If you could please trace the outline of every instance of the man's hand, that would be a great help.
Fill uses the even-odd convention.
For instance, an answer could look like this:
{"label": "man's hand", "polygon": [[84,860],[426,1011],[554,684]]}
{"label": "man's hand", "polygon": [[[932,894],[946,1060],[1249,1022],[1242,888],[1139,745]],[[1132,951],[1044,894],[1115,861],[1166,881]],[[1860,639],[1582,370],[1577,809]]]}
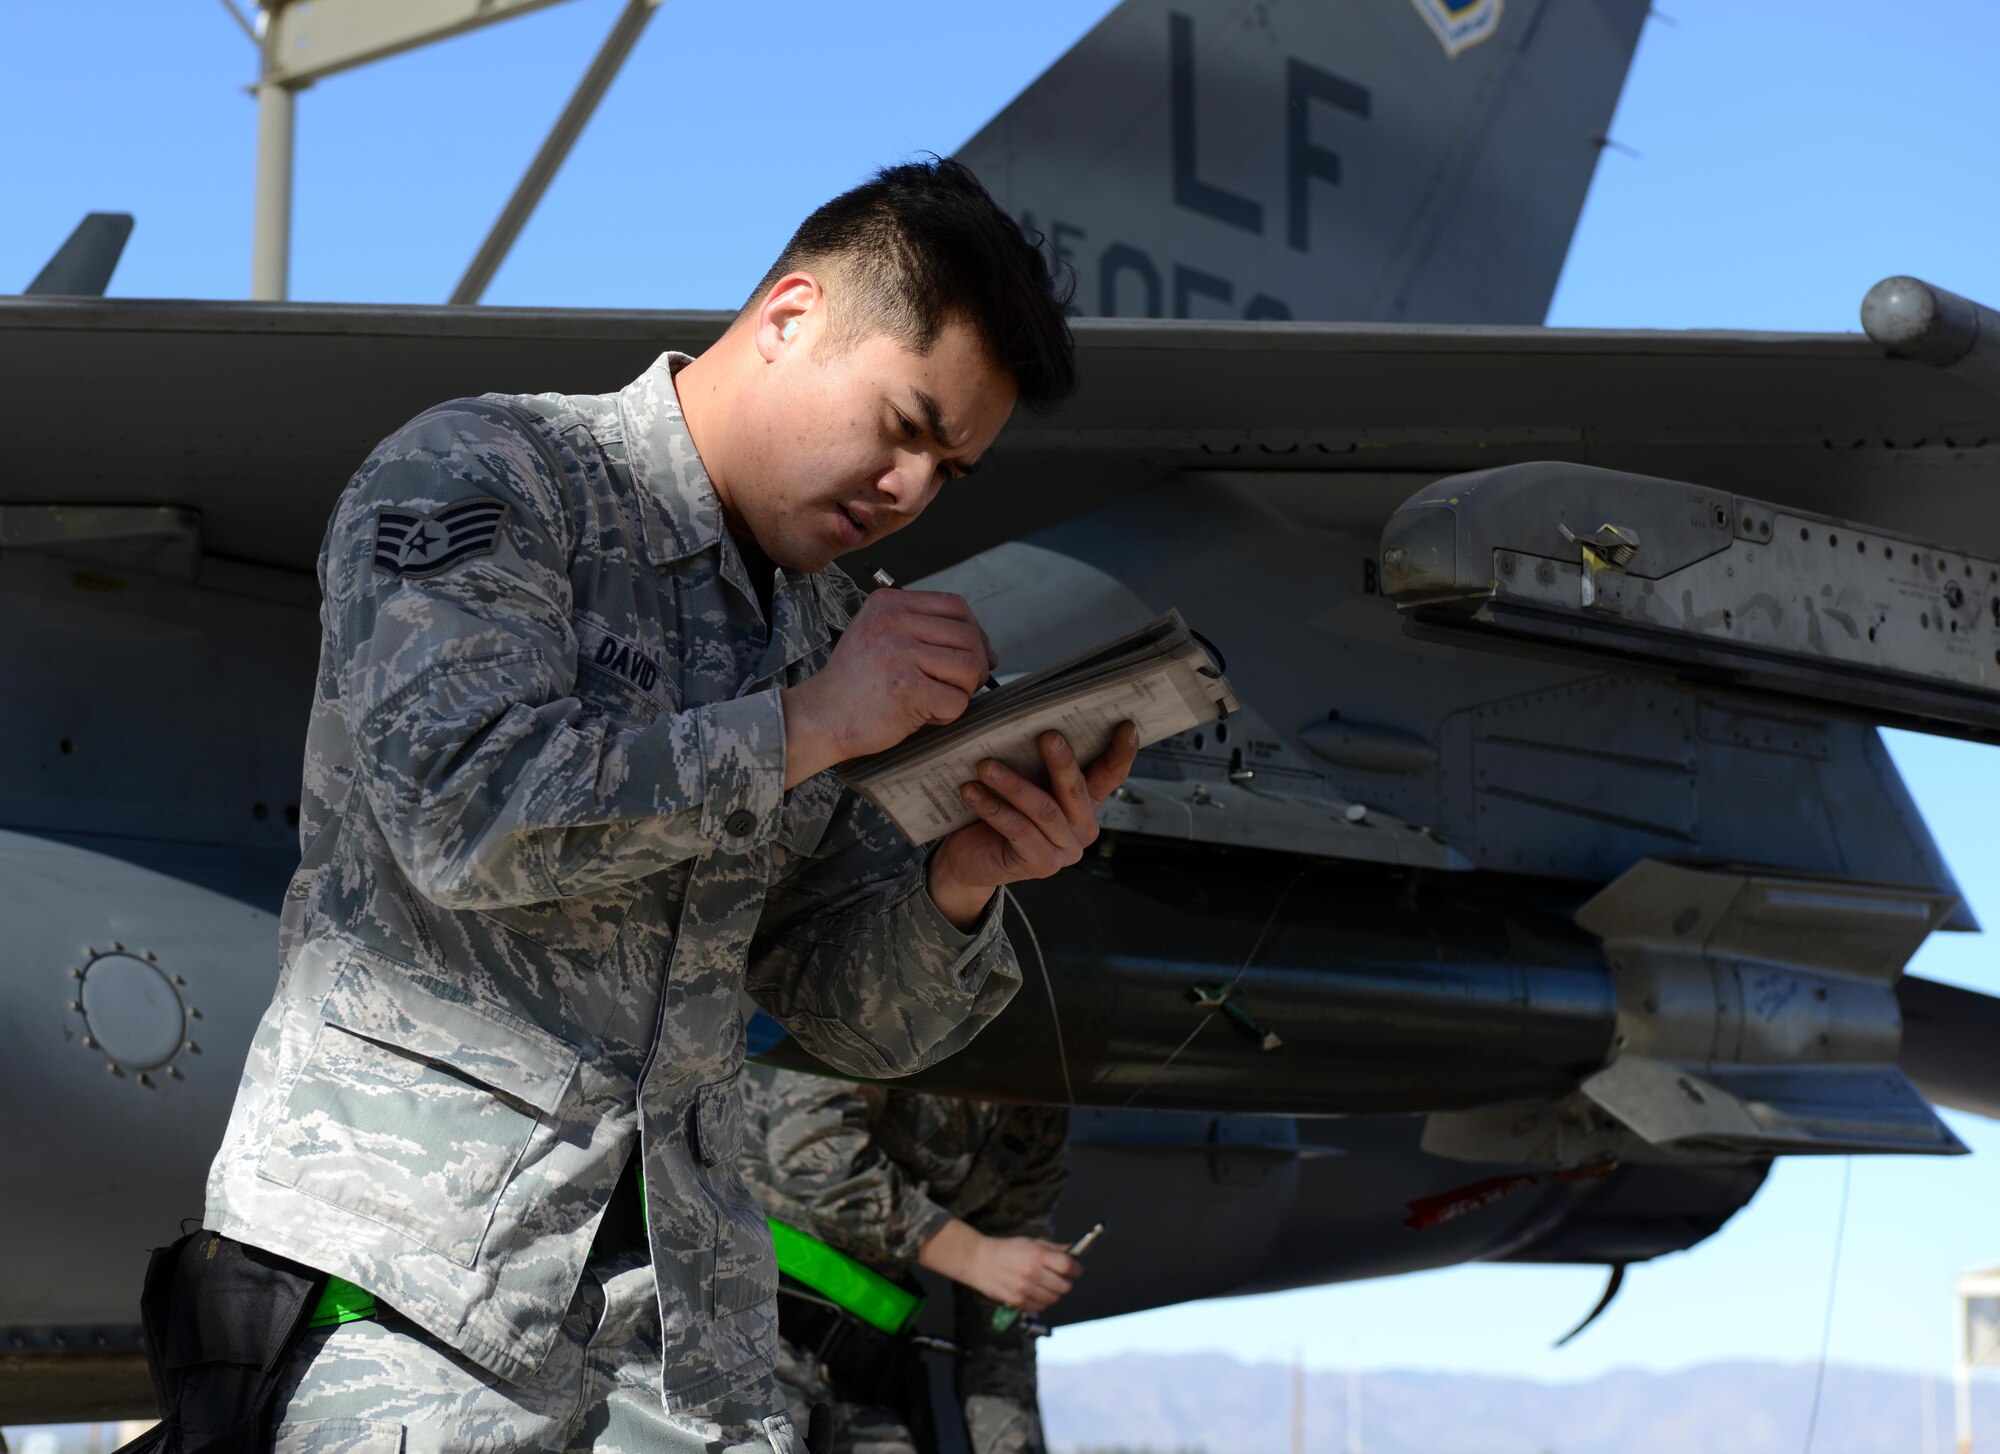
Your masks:
{"label": "man's hand", "polygon": [[989,1237],[955,1218],[919,1248],[919,1263],[993,1300],[1032,1314],[1044,1311],[1069,1292],[1084,1268],[1061,1244],[1028,1237]]}
{"label": "man's hand", "polygon": [[943,916],[963,931],[976,924],[997,888],[1009,883],[1047,877],[1078,861],[1099,834],[1095,811],[1128,774],[1137,751],[1137,728],[1130,722],[1121,724],[1104,754],[1086,768],[1079,765],[1067,741],[1058,732],[1044,732],[1038,743],[1051,785],[1045,790],[994,759],[980,764],[980,782],[962,787],[963,799],[984,820],[960,829],[941,840],[929,864],[929,891]]}
{"label": "man's hand", "polygon": [[885,589],[870,593],[841,636],[824,669],[780,694],[786,725],[786,789],[836,763],[896,746],[922,725],[955,721],[998,660],[965,599],[950,593]]}

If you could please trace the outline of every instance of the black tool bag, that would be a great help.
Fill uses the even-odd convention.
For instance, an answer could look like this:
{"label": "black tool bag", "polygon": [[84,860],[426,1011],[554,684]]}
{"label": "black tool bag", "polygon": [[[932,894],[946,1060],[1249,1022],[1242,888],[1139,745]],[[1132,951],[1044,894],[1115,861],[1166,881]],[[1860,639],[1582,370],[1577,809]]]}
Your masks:
{"label": "black tool bag", "polygon": [[272,1446],[273,1407],[287,1364],[299,1344],[327,1282],[327,1275],[204,1229],[151,1254],[141,1301],[141,1322],[161,1422],[118,1454],[259,1454]]}
{"label": "black tool bag", "polygon": [[939,1447],[928,1374],[918,1350],[907,1338],[892,1337],[855,1317],[783,1285],[791,1280],[782,1278],[778,1302],[780,1331],[789,1342],[825,1365],[837,1397],[843,1401],[883,1406],[897,1411],[921,1454],[931,1454]]}

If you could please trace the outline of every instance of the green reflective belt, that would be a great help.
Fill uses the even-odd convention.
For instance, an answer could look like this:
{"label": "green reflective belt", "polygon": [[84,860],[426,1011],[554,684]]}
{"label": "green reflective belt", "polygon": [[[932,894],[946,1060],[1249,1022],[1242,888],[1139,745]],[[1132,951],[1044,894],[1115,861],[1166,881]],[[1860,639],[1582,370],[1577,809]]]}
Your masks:
{"label": "green reflective belt", "polygon": [[309,1328],[326,1327],[375,1316],[378,1310],[374,1296],[356,1285],[339,1277],[331,1276],[307,1324]]}
{"label": "green reflective belt", "polygon": [[[377,1316],[378,1306],[375,1297],[364,1289],[338,1276],[329,1276],[328,1282],[307,1323],[308,1328],[326,1327]],[[634,1167],[642,1199],[644,1191],[643,1173]],[[591,1257],[597,1255],[593,1247]]]}
{"label": "green reflective belt", "polygon": [[925,1301],[820,1240],[774,1219],[769,1219],[779,1271],[817,1292],[883,1333],[893,1336],[901,1334],[913,1320]]}

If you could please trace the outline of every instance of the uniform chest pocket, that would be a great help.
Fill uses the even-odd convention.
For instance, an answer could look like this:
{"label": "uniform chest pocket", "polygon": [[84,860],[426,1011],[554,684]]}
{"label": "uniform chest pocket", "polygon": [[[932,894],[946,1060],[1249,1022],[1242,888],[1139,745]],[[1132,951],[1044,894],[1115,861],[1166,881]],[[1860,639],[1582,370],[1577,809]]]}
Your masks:
{"label": "uniform chest pocket", "polygon": [[442,981],[355,949],[323,1003],[318,1035],[291,1088],[259,1170],[263,1177],[393,1229],[462,1266],[473,1266],[497,1205],[539,1136],[554,1136],[553,1118],[574,1078],[580,1054],[566,1042],[524,1019],[470,1000]]}

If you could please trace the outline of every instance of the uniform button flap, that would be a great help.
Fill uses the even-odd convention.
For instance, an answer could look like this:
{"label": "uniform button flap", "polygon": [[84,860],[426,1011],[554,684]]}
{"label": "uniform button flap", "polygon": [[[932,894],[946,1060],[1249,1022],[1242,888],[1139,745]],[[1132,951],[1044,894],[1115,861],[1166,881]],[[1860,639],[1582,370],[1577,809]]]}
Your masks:
{"label": "uniform button flap", "polygon": [[347,1031],[442,1064],[467,1077],[548,1114],[554,1114],[580,1062],[580,1052],[558,1036],[500,1006],[474,1001],[464,989],[349,943],[339,949],[347,961],[321,1006],[321,1019]]}
{"label": "uniform button flap", "polygon": [[727,834],[737,837],[747,836],[756,825],[756,817],[748,809],[737,809],[729,814],[723,825]]}

